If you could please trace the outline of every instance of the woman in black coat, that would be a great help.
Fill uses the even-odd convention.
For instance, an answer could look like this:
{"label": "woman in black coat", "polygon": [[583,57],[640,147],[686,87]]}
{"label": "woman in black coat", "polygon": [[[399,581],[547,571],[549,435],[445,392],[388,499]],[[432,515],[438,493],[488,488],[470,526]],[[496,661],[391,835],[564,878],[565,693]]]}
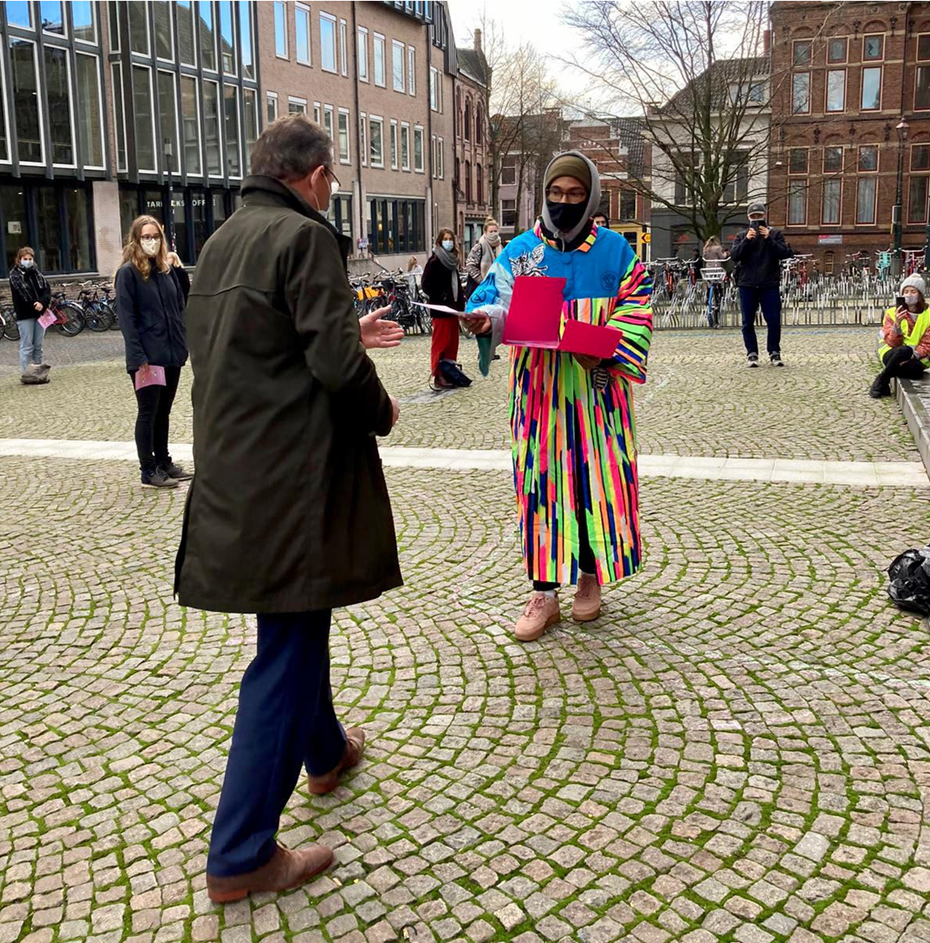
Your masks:
{"label": "woman in black coat", "polygon": [[31,364],[43,365],[43,342],[45,330],[38,320],[51,301],[51,293],[47,281],[35,265],[35,253],[31,247],[23,246],[18,251],[9,277],[12,299],[20,336],[20,371],[24,376]]}
{"label": "woman in black coat", "polygon": [[[439,233],[432,253],[425,266],[421,280],[421,288],[430,304],[442,305],[460,311],[464,311],[465,301],[464,292],[460,284],[459,258],[456,247],[455,234],[449,229],[442,229]],[[440,365],[442,361],[455,361],[458,353],[459,337],[459,322],[457,316],[431,311],[433,328],[431,346],[431,372],[435,386],[439,388],[448,388],[455,385],[443,376]]]}
{"label": "woman in black coat", "polygon": [[[168,448],[170,412],[178,386],[181,368],[187,361],[188,353],[183,315],[185,299],[176,271],[168,261],[168,252],[161,224],[151,216],[140,216],[133,222],[123,254],[123,263],[116,275],[116,289],[119,320],[125,343],[127,371],[133,381],[138,408],[135,435],[143,486],[175,488],[179,481],[193,476],[172,461]],[[150,367],[162,367],[165,377],[140,386],[141,381],[153,379]]]}

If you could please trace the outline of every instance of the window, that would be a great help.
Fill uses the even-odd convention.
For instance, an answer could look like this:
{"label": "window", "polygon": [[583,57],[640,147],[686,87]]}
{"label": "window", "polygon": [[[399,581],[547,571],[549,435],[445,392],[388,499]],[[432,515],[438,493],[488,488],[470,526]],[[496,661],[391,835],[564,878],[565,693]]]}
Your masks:
{"label": "window", "polygon": [[201,2],[198,6],[200,17],[200,36],[202,65],[205,70],[216,71],[216,59],[213,13],[212,11],[213,3]]}
{"label": "window", "polygon": [[871,67],[862,69],[862,81],[861,110],[876,110],[880,108],[880,104],[882,77],[882,67]]}
{"label": "window", "polygon": [[463,126],[463,138],[466,142],[471,140],[471,127],[472,119],[470,98],[466,98],[464,111]]}
{"label": "window", "polygon": [[843,112],[845,108],[846,82],[846,70],[831,70],[827,72],[826,95],[826,112]]}
{"label": "window", "polygon": [[181,108],[184,163],[187,174],[191,176],[202,176],[199,111],[198,80],[193,77],[181,75]]}
{"label": "window", "polygon": [[92,43],[96,42],[96,23],[95,14],[96,4],[87,0],[75,0],[71,5],[73,24],[73,33],[76,40]]}
{"label": "window", "polygon": [[437,138],[434,134],[431,138],[431,175],[435,180],[437,173],[437,160],[436,156]]}
{"label": "window", "polygon": [[372,116],[370,118],[370,162],[373,167],[384,167],[383,141],[383,118]]}
{"label": "window", "polygon": [[[723,203],[746,203],[748,195],[749,175],[749,153],[741,150],[735,157],[730,169],[730,177],[724,189],[723,196]],[[633,198],[635,215],[635,192],[623,190],[621,194],[621,198],[628,192]],[[633,220],[634,216],[620,217]]]}
{"label": "window", "polygon": [[324,107],[324,127],[331,140],[335,139],[334,116],[334,109],[333,105],[327,104]]}
{"label": "window", "polygon": [[65,34],[64,22],[61,2],[51,2],[51,0],[42,0],[39,4],[40,20],[43,32],[55,33],[61,35]]}
{"label": "window", "polygon": [[514,228],[516,225],[516,199],[502,199],[501,203],[500,218],[501,226],[507,228]]}
{"label": "window", "polygon": [[810,73],[805,72],[792,75],[792,114],[809,113],[810,109]]}
{"label": "window", "polygon": [[793,42],[793,64],[796,66],[802,66],[809,65],[811,61],[811,50],[812,44],[810,40]]}
{"label": "window", "polygon": [[[286,3],[281,0],[275,0],[274,7],[275,55],[284,59],[288,58],[287,33],[287,10]],[[298,7],[297,16],[297,33],[299,38],[300,32],[300,13]]]}
{"label": "window", "polygon": [[476,167],[476,197],[475,202],[479,203],[483,202],[483,180],[482,167],[479,163]]}
{"label": "window", "polygon": [[748,105],[760,106],[765,103],[766,93],[766,86],[764,82],[754,82],[749,85],[748,100]]}
{"label": "window", "polygon": [[267,124],[270,124],[278,118],[278,94],[273,92],[268,92],[266,95],[266,114]]}
{"label": "window", "polygon": [[926,223],[927,219],[928,197],[928,181],[930,177],[925,176],[914,176],[910,178],[907,222],[916,223]]}
{"label": "window", "polygon": [[113,90],[114,125],[117,156],[117,170],[122,171],[127,170],[127,161],[125,115],[122,78],[122,68],[120,63],[116,62],[111,64],[111,82]]}
{"label": "window", "polygon": [[240,0],[238,5],[241,58],[243,77],[247,79],[255,79],[254,49],[252,34],[252,3],[247,0]]}
{"label": "window", "polygon": [[331,198],[328,216],[335,228],[346,237],[352,239],[352,197],[344,195],[335,195]]}
{"label": "window", "polygon": [[13,108],[16,114],[17,132],[17,153],[20,162],[37,164],[44,162],[44,153],[39,104],[36,52],[36,44],[15,38],[11,43],[10,55],[12,75],[13,97]]}
{"label": "window", "polygon": [[[81,134],[84,167],[104,168],[102,101],[99,76],[99,62],[96,56],[78,53],[76,57],[77,87],[78,100],[82,103],[77,116]],[[3,116],[0,112],[0,129],[2,129]]]}
{"label": "window", "polygon": [[130,51],[148,56],[149,52],[149,41],[147,7],[147,3],[136,0],[131,0],[128,4]]}
{"label": "window", "polygon": [[224,73],[236,74],[236,63],[237,59],[235,45],[233,19],[232,4],[231,0],[220,0],[219,6],[220,24],[221,56]]}
{"label": "window", "polygon": [[212,81],[204,81],[204,133],[206,146],[207,168],[209,174],[215,176],[222,176],[222,166],[220,145],[219,114],[219,87],[217,83]]}
{"label": "window", "polygon": [[195,31],[194,10],[192,0],[180,0],[176,5],[178,22],[178,51],[179,59],[182,64],[196,66],[195,43]]}
{"label": "window", "polygon": [[424,200],[409,200],[378,197],[368,199],[367,230],[370,250],[375,253],[408,253],[425,251],[425,225],[426,205]]}
{"label": "window", "polygon": [[422,173],[424,170],[424,155],[423,151],[424,139],[424,128],[417,126],[414,129],[413,147],[414,157],[414,171]]}
{"label": "window", "polygon": [[914,144],[911,148],[911,161],[910,168],[912,172],[919,171],[930,171],[930,145],[926,144]]}
{"label": "window", "polygon": [[152,5],[153,12],[155,47],[157,57],[169,61],[173,61],[172,24],[171,9],[167,0],[156,0]]}
{"label": "window", "polygon": [[918,61],[926,61],[930,60],[930,34],[923,34],[918,37],[918,46],[917,57]]}
{"label": "window", "polygon": [[362,165],[367,167],[368,161],[368,145],[367,143],[368,137],[367,128],[368,126],[367,115],[361,112],[359,120],[360,144],[360,156]]}
{"label": "window", "polygon": [[[437,141],[437,159],[438,169],[437,174],[440,179],[444,179],[444,140],[441,136]],[[479,168],[479,181],[480,179],[480,166]]]}
{"label": "window", "polygon": [[153,97],[151,69],[133,64],[131,68],[132,82],[132,92],[134,115],[134,136],[138,169],[152,172],[156,170]]}
{"label": "window", "polygon": [[333,73],[337,72],[337,45],[336,18],[328,14],[320,13],[320,22],[321,64],[323,70]]}
{"label": "window", "polygon": [[401,165],[403,170],[410,171],[410,128],[408,123],[402,121],[401,128]]}
{"label": "window", "polygon": [[878,145],[863,145],[859,147],[858,168],[860,172],[869,172],[878,170]]}
{"label": "window", "polygon": [[868,61],[879,61],[883,59],[884,45],[884,35],[864,36],[863,43],[863,60]]}
{"label": "window", "polygon": [[829,63],[845,63],[847,59],[847,48],[848,42],[846,38],[835,38],[829,41],[827,59]]}
{"label": "window", "polygon": [[930,67],[924,66],[916,68],[915,89],[915,99],[914,106],[916,110],[923,110],[930,109]]}
{"label": "window", "polygon": [[368,30],[359,26],[357,40],[358,77],[362,81],[369,82],[368,57]]}
{"label": "window", "polygon": [[406,48],[404,44],[395,40],[392,43],[392,68],[393,90],[402,93],[406,91],[405,68],[405,62]]}
{"label": "window", "polygon": [[238,87],[226,85],[224,89],[224,126],[226,145],[227,173],[232,177],[242,177],[239,125]]}
{"label": "window", "polygon": [[808,159],[809,155],[808,148],[791,148],[789,152],[789,174],[807,174],[808,170]]}
{"label": "window", "polygon": [[340,52],[341,74],[347,76],[347,23],[345,19],[340,19],[339,24],[339,40]]}
{"label": "window", "polygon": [[390,154],[391,168],[396,170],[398,167],[398,124],[395,118],[390,121]]}
{"label": "window", "polygon": [[843,166],[843,158],[844,148],[841,146],[828,146],[824,148],[823,159],[823,171],[825,174],[830,173],[838,173],[842,172]]}
{"label": "window", "polygon": [[258,138],[258,124],[259,124],[257,91],[255,89],[243,88],[243,104],[245,173],[249,174],[251,167],[252,150]]}
{"label": "window", "polygon": [[348,109],[340,108],[338,115],[338,135],[339,157],[341,163],[348,164],[350,161],[350,150],[349,113]]}
{"label": "window", "polygon": [[841,199],[842,181],[838,179],[824,180],[823,186],[822,207],[822,223],[828,225],[838,225],[841,221]]}
{"label": "window", "polygon": [[288,112],[293,114],[294,113],[307,114],[307,101],[303,99],[293,97],[289,97],[288,102]]}
{"label": "window", "polygon": [[385,36],[375,33],[373,39],[374,80],[375,84],[381,87],[385,87],[386,83],[385,42]]}
{"label": "window", "polygon": [[483,111],[480,104],[476,107],[475,124],[475,140],[476,144],[481,145],[483,141]]}
{"label": "window", "polygon": [[21,0],[18,2],[5,2],[7,22],[9,26],[14,26],[26,29],[33,29],[32,16],[32,3]]}
{"label": "window", "polygon": [[411,96],[416,96],[416,64],[415,49],[412,45],[407,47],[408,57],[408,91]]}
{"label": "window", "polygon": [[313,111],[312,115],[314,123],[321,124],[321,106],[319,102],[313,102]]}
{"label": "window", "polygon": [[876,178],[859,178],[857,188],[857,205],[856,224],[875,224],[875,216]]}
{"label": "window", "polygon": [[295,7],[295,50],[297,63],[311,65],[311,12],[309,8],[298,3]]}
{"label": "window", "polygon": [[516,166],[517,160],[516,155],[507,155],[502,158],[501,166],[500,179],[500,185],[512,185],[516,184]]}
{"label": "window", "polygon": [[437,112],[441,111],[441,84],[439,71],[434,67],[430,67],[430,109]]}
{"label": "window", "polygon": [[163,165],[166,170],[169,162],[168,154],[170,149],[170,161],[172,173],[180,172],[180,153],[178,143],[177,114],[175,76],[172,72],[158,70],[156,78],[158,91],[158,113],[160,140],[158,144],[158,153],[163,156]]}
{"label": "window", "polygon": [[636,220],[636,192],[628,189],[624,189],[620,191],[619,197],[618,218],[624,221]]}
{"label": "window", "polygon": [[789,187],[788,202],[788,225],[805,225],[807,213],[807,184],[805,180],[792,183]]}

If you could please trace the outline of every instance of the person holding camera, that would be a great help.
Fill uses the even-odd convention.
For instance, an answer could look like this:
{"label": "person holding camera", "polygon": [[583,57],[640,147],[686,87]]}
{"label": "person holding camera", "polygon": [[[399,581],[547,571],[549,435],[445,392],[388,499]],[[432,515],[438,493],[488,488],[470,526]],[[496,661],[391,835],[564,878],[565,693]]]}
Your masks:
{"label": "person holding camera", "polygon": [[914,274],[904,279],[895,306],[887,309],[884,316],[882,330],[882,342],[879,347],[879,358],[883,368],[876,377],[869,391],[870,397],[879,398],[890,395],[890,381],[892,377],[918,379],[930,365],[930,309],[925,301],[926,286],[922,276]]}
{"label": "person holding camera", "polygon": [[751,369],[759,366],[758,343],[754,327],[756,312],[760,307],[767,326],[767,350],[772,366],[784,366],[780,352],[781,319],[780,262],[794,255],[780,230],[769,226],[765,220],[766,206],[762,203],[753,203],[748,207],[749,227],[735,237],[729,257],[739,265],[737,282],[742,313],[742,334],[747,353],[747,364]]}

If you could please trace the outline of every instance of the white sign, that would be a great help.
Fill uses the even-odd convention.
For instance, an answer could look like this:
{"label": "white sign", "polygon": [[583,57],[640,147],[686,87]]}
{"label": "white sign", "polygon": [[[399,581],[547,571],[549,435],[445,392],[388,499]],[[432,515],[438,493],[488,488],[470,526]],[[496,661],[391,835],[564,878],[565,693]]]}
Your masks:
{"label": "white sign", "polygon": [[22,226],[21,222],[17,221],[8,221],[8,234],[22,234]]}

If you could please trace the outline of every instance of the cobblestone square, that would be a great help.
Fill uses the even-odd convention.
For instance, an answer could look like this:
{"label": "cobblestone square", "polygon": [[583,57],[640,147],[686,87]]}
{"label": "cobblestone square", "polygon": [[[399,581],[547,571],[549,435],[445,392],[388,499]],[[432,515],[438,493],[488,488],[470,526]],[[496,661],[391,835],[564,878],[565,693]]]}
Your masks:
{"label": "cobblestone square", "polygon": [[[312,798],[302,781],[288,806],[280,838],[291,847],[318,839],[336,848],[337,867],[304,889],[220,907],[208,902],[203,867],[242,675],[254,649],[254,618],[187,611],[172,602],[171,580],[185,494],[144,492],[129,461],[25,457],[0,446],[3,647],[0,671],[0,943],[168,943],[172,941],[335,943],[545,943],[549,941],[683,943],[916,943],[930,940],[930,649],[926,622],[890,606],[884,570],[897,552],[928,542],[926,494],[907,488],[647,476],[641,483],[646,570],[608,591],[603,618],[583,628],[567,620],[537,643],[520,646],[510,632],[529,588],[520,565],[510,475],[501,470],[388,468],[406,586],[371,603],[336,613],[332,642],[335,696],[344,720],[367,727],[370,739],[364,762],[330,797]],[[919,461],[895,403],[868,399],[876,331],[785,331],[785,370],[746,371],[737,333],[658,333],[647,385],[636,393],[641,453],[697,457],[895,463]],[[117,334],[48,340],[52,383],[40,389],[18,385],[13,344],[0,344],[0,439],[131,441],[134,405]],[[489,380],[477,378],[473,346],[463,342],[462,366],[477,379],[469,391],[407,404],[389,446],[500,450],[507,447],[506,363],[495,363]],[[402,398],[424,391],[429,342],[414,338],[400,349],[375,355],[387,387]],[[176,442],[190,442],[189,370],[173,417]]]}

